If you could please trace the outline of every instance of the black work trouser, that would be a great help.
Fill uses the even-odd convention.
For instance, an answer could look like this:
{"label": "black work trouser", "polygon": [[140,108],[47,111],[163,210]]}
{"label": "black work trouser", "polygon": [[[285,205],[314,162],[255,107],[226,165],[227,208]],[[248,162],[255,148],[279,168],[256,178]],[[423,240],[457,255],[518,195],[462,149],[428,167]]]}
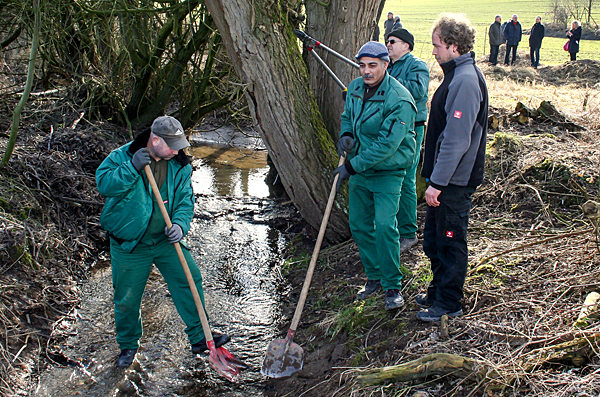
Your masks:
{"label": "black work trouser", "polygon": [[[505,65],[514,65],[516,61],[517,53],[517,49],[518,45],[510,45],[506,44],[506,49],[505,62],[504,60]],[[510,62],[510,55],[512,51],[512,62]]]}
{"label": "black work trouser", "polygon": [[531,65],[535,67],[537,67],[539,64],[540,51],[540,47],[535,48],[531,47],[530,50],[530,55]]}
{"label": "black work trouser", "polygon": [[438,207],[427,206],[425,223],[423,248],[425,253],[430,259],[433,279],[429,285],[427,293],[429,301],[433,301],[433,305],[453,312],[461,309],[461,302],[468,263],[467,232],[469,216],[475,187],[448,185],[441,193],[437,200],[441,202]]}
{"label": "black work trouser", "polygon": [[496,65],[499,52],[499,45],[491,45],[490,49],[490,53],[489,62],[494,65]]}

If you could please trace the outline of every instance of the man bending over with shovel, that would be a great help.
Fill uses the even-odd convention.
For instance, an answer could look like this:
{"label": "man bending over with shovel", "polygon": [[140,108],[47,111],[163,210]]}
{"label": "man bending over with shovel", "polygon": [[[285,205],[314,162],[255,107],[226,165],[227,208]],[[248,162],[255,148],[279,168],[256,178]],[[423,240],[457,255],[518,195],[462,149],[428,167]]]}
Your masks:
{"label": "man bending over with shovel", "polygon": [[349,178],[349,220],[351,232],[358,247],[361,260],[368,278],[365,286],[358,292],[357,299],[364,299],[375,294],[382,286],[385,291],[385,310],[399,309],[405,302],[400,292],[402,275],[399,268],[399,237],[396,218],[400,199],[402,183],[407,169],[412,168],[416,148],[414,126],[417,110],[413,98],[406,88],[386,72],[390,59],[385,45],[377,42],[369,42],[362,46],[356,57],[362,77],[354,80],[349,86],[345,109],[341,117],[341,132],[337,147],[340,156],[348,152],[348,161],[333,172],[339,174],[338,189],[342,181]]}
{"label": "man bending over with shovel", "polygon": [[[187,326],[185,330],[192,345],[192,353],[198,354],[208,349],[201,323],[187,279],[173,244],[180,241],[189,230],[194,208],[194,199],[191,183],[191,163],[182,150],[190,145],[185,137],[183,127],[177,119],[169,116],[162,116],[154,120],[151,128],[138,135],[135,140],[113,151],[102,163],[97,170],[96,175],[98,190],[107,199],[100,218],[101,226],[107,231],[110,238],[112,274],[113,281],[117,340],[121,351],[116,365],[127,368],[133,362],[142,335],[141,302],[145,287],[151,271],[152,264],[156,265],[163,276],[178,312]],[[150,166],[173,225],[168,229],[143,170],[146,165]],[[183,251],[201,299],[204,304],[201,274],[188,250],[184,247]],[[229,341],[229,335],[214,333],[215,347],[219,347]]]}

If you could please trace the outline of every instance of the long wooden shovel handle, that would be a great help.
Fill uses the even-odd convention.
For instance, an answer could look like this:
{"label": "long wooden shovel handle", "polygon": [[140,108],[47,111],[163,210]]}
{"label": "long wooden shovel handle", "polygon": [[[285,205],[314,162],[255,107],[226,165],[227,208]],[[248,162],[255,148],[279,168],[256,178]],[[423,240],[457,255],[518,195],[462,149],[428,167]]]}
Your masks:
{"label": "long wooden shovel handle", "polygon": [[[295,334],[306,299],[320,250],[336,194],[336,184],[340,174],[336,174],[328,200],[325,212],[322,221],[316,243],[313,252],[304,283],[290,328],[288,335],[292,335]],[[342,166],[345,161],[345,156],[341,156],[338,165],[338,167]]]}
{"label": "long wooden shovel handle", "polygon": [[[181,248],[181,247],[178,241],[174,245],[178,255],[190,287],[202,325],[207,344],[208,346],[208,342],[213,340],[212,333],[196,286]],[[169,229],[173,226],[164,204],[159,190],[149,165],[144,167],[147,178],[150,184],[166,224]]]}

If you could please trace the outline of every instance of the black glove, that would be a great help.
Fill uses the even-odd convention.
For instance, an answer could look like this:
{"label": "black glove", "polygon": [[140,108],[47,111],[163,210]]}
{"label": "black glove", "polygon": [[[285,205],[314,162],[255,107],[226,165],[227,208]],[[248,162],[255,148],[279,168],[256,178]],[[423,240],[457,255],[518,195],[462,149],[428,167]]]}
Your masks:
{"label": "black glove", "polygon": [[181,227],[177,224],[173,224],[171,228],[165,227],[165,234],[167,237],[169,243],[174,244],[178,242],[182,239],[183,235],[183,232]]}
{"label": "black glove", "polygon": [[341,166],[335,169],[333,174],[335,178],[336,173],[337,174],[339,175],[336,185],[336,192],[339,192],[340,188],[342,182],[350,177],[350,174],[344,164]]}
{"label": "black glove", "polygon": [[150,156],[150,154],[147,148],[142,148],[137,151],[133,156],[131,161],[135,169],[139,172],[141,172],[143,168],[147,165],[149,165],[151,161]]}
{"label": "black glove", "polygon": [[350,152],[353,148],[355,142],[353,138],[349,136],[342,136],[338,141],[337,146],[337,150],[339,157],[345,156],[345,154]]}

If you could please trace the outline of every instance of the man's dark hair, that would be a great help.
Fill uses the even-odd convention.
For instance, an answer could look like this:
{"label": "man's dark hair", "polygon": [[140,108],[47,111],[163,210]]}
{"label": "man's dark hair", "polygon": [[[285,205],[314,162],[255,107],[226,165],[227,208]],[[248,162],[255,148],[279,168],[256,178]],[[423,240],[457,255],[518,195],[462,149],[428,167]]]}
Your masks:
{"label": "man's dark hair", "polygon": [[442,42],[448,46],[451,45],[456,45],[458,53],[462,55],[467,53],[473,50],[475,42],[476,29],[472,26],[470,21],[467,19],[465,14],[453,14],[445,13],[440,15],[439,19],[435,21],[432,30],[433,32],[437,32]]}

